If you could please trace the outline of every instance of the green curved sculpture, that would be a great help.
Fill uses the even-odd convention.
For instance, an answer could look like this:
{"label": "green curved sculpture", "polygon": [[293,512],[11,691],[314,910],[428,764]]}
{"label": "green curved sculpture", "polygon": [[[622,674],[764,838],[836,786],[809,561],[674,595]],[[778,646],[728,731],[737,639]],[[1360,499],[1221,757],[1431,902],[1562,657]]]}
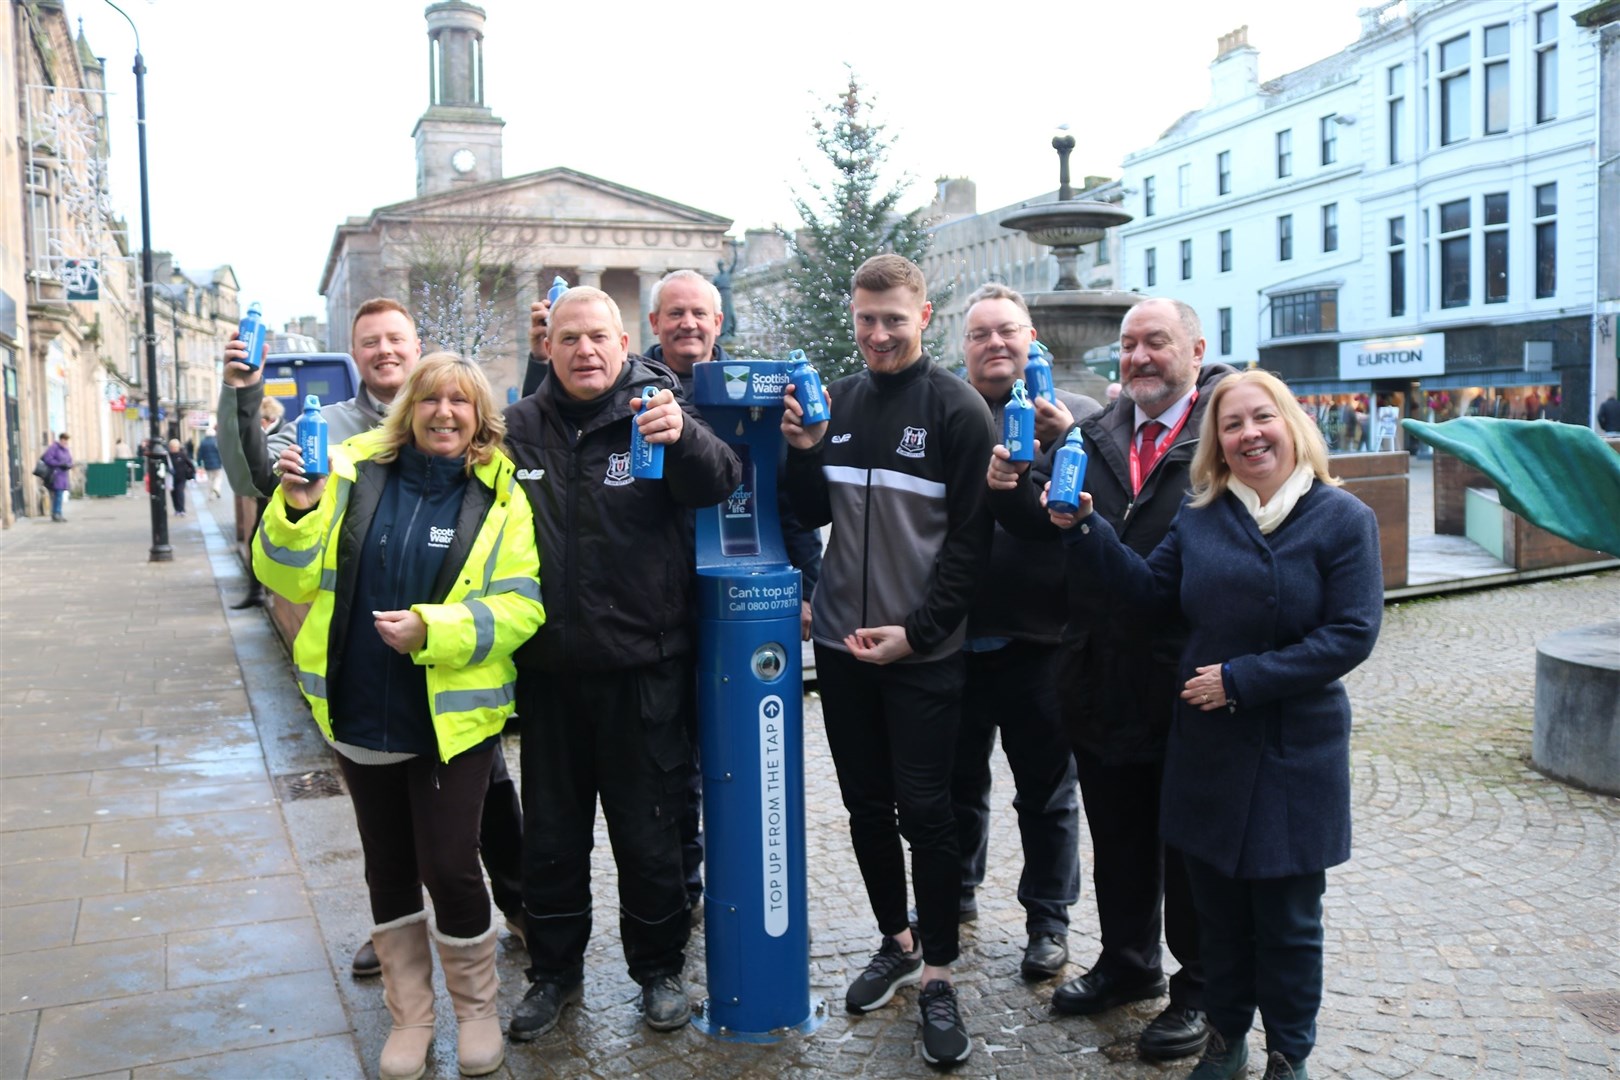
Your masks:
{"label": "green curved sculpture", "polygon": [[1550,421],[1525,421],[1475,417],[1463,417],[1437,424],[1410,419],[1401,420],[1408,434],[1440,450],[1450,453],[1485,474],[1496,486],[1503,504],[1535,525],[1580,546],[1620,557],[1620,455],[1589,428]]}

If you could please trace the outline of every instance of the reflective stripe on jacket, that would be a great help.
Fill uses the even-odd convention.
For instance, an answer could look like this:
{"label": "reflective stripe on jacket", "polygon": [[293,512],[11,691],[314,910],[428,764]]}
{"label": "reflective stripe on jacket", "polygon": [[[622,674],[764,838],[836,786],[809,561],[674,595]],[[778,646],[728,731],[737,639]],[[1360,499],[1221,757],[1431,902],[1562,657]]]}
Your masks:
{"label": "reflective stripe on jacket", "polygon": [[[539,586],[539,560],[531,507],[522,489],[514,482],[514,463],[498,450],[489,463],[475,467],[472,478],[494,497],[442,600],[411,606],[427,625],[427,641],[411,660],[426,667],[427,687],[440,758],[444,761],[498,733],[514,709],[515,668],[510,655],[545,621]],[[289,521],[282,491],[278,488],[266,510],[252,546],[254,573],[266,586],[292,602],[312,605],[292,650],[298,681],[324,735],[333,737],[326,685],[333,626],[346,616],[334,616],[341,575],[354,572],[339,565],[338,548],[359,464],[382,450],[381,432],[359,435],[331,451],[329,480],[318,504],[295,522]],[[363,536],[369,521],[350,525]]]}

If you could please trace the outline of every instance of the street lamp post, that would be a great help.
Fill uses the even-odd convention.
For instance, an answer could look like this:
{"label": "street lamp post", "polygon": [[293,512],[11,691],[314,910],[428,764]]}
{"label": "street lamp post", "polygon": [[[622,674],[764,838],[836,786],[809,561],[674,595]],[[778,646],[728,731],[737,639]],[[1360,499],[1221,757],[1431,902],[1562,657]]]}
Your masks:
{"label": "street lamp post", "polygon": [[144,79],[146,69],[140,47],[138,29],[131,18],[111,0],[104,0],[129,23],[136,40],[133,70],[136,81],[140,195],[142,226],[142,289],[148,408],[148,446],[147,481],[150,491],[152,543],[149,552],[149,562],[172,562],[174,552],[170,544],[163,478],[166,455],[159,424],[159,409],[156,337],[154,328],[153,261],[150,224]]}

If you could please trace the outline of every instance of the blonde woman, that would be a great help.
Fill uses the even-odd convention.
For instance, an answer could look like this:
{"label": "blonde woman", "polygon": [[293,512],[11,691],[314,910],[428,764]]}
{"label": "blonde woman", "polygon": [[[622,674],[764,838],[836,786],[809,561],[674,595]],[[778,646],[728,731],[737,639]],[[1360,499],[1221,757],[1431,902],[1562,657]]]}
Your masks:
{"label": "blonde woman", "polygon": [[1148,618],[1185,618],[1190,630],[1179,664],[1180,704],[1169,733],[1161,810],[1162,839],[1186,855],[1206,977],[1204,1004],[1213,1032],[1192,1078],[1216,1080],[1245,1074],[1248,1032],[1258,1008],[1266,1032],[1267,1080],[1305,1078],[1323,986],[1322,898],[1327,868],[1348,860],[1350,848],[1349,703],[1340,679],[1371,654],[1381,621],[1383,579],[1374,513],[1330,476],[1324,440],[1281,379],[1260,370],[1226,376],[1212,389],[1191,471],[1192,493],[1163,541],[1145,560],[1120,543],[1084,494],[1076,514],[1048,513],[1064,534],[1070,575],[1124,595]]}
{"label": "blonde woman", "polygon": [[330,474],[306,477],[297,447],[288,448],[275,463],[281,478],[254,543],[254,570],[265,585],[290,600],[313,605],[293,647],[298,678],[323,734],[336,750],[358,820],[375,929],[371,932],[394,1025],[379,1062],[383,1080],[413,1080],[422,1075],[433,1031],[432,965],[423,886],[435,902],[432,932],[459,1023],[458,1058],[463,1075],[492,1073],[504,1060],[504,1045],[496,1007],[495,928],[478,858],[480,815],[500,732],[513,707],[514,652],[543,622],[532,511],[501,445],[505,426],[487,381],[475,363],[441,352],[418,362],[380,427],[330,449]]}

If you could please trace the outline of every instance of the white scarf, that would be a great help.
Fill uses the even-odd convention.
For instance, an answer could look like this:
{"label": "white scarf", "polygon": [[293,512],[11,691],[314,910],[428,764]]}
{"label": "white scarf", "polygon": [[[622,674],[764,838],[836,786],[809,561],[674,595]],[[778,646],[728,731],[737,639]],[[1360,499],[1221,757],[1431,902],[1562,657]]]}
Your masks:
{"label": "white scarf", "polygon": [[1262,534],[1269,534],[1287,518],[1298,501],[1310,488],[1315,479],[1315,472],[1308,463],[1300,462],[1289,477],[1265,505],[1261,505],[1260,498],[1256,491],[1235,477],[1229,477],[1228,487],[1241,501],[1254,519]]}

